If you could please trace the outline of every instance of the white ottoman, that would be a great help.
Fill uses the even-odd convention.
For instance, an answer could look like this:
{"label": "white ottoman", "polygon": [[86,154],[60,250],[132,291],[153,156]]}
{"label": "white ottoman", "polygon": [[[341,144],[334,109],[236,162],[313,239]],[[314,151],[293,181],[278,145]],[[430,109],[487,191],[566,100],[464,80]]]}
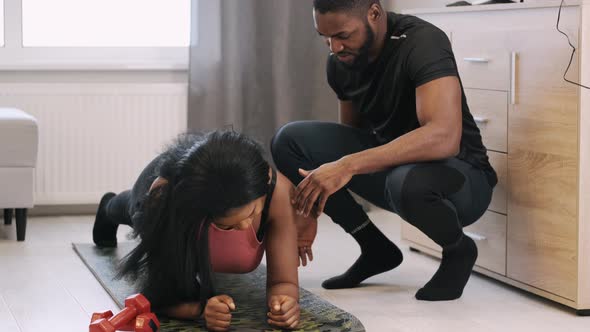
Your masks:
{"label": "white ottoman", "polygon": [[16,209],[16,223],[17,241],[25,240],[27,208],[33,207],[34,203],[33,193],[34,189],[33,179],[37,159],[38,141],[38,128],[36,119],[22,111],[11,108],[0,108],[0,209],[4,209],[4,220],[6,225],[11,225],[13,210]]}

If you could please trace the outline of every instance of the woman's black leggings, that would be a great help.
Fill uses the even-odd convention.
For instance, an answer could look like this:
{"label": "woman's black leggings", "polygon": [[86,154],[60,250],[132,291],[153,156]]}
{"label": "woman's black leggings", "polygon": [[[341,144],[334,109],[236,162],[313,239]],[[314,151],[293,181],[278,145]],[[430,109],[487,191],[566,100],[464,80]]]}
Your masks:
{"label": "woman's black leggings", "polygon": [[[462,237],[462,229],[478,220],[489,206],[493,189],[488,182],[484,172],[468,163],[455,157],[447,160],[403,165],[378,173],[354,176],[345,188],[357,194],[375,205],[397,214],[405,220],[416,227],[438,244],[443,247],[456,243]],[[313,170],[326,163],[333,162],[345,156],[378,146],[374,136],[367,131],[338,124],[309,121],[289,123],[278,131],[271,143],[272,156],[278,169],[290,179],[295,185],[303,179],[298,173],[298,168]],[[323,211],[348,232],[352,233],[367,220],[368,216],[347,190],[343,189],[330,196]]]}
{"label": "woman's black leggings", "polygon": [[157,177],[157,169],[161,161],[161,156],[159,156],[147,165],[136,181],[132,189],[119,193],[109,201],[105,209],[108,219],[115,223],[133,226],[133,215],[139,210],[144,197],[148,192],[153,182]]}

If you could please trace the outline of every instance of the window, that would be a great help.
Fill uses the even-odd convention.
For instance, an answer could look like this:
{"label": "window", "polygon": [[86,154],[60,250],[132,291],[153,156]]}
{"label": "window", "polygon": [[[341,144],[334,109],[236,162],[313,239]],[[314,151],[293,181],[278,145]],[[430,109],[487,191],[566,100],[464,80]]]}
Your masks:
{"label": "window", "polygon": [[188,47],[190,40],[190,0],[49,0],[22,0],[23,36],[23,46],[28,47]]}
{"label": "window", "polygon": [[188,66],[188,58],[191,33],[191,15],[197,17],[196,11],[198,0],[27,0],[16,0],[8,1],[0,0],[4,12],[0,17],[0,22],[6,25],[0,35],[3,47],[0,47],[0,69],[50,69],[110,70],[125,69],[139,70],[144,69],[186,70]]}

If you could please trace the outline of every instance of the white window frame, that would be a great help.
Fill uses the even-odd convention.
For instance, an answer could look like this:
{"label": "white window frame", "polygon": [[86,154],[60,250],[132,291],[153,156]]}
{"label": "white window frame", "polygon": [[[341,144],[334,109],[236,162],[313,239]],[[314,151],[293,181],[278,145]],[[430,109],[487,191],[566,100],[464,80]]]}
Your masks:
{"label": "white window frame", "polygon": [[[4,47],[0,47],[0,70],[33,70],[37,71],[50,70],[131,70],[188,70],[189,56],[189,47],[56,47],[23,47],[22,20],[22,0],[4,0],[5,40]],[[192,0],[192,6],[196,5],[196,1]]]}
{"label": "white window frame", "polygon": [[5,42],[4,24],[5,26],[4,17],[5,17],[4,10],[4,2],[6,2],[6,0],[0,0],[0,4],[2,4],[0,15],[2,15],[2,19],[1,26],[0,28],[2,32],[0,35],[1,40],[0,41],[0,48],[1,50],[4,46]]}

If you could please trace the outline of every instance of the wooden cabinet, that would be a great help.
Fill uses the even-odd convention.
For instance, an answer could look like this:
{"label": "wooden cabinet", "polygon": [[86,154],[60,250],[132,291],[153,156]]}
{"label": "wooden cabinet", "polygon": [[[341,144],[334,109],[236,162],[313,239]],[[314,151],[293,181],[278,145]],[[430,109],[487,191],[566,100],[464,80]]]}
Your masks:
{"label": "wooden cabinet", "polygon": [[480,130],[484,144],[488,150],[499,152],[506,153],[508,148],[507,132],[508,128],[508,91],[498,91],[478,89],[470,89],[466,88],[465,93],[470,110]]}
{"label": "wooden cabinet", "polygon": [[471,237],[476,242],[478,249],[478,259],[476,264],[481,267],[502,275],[506,274],[506,241],[507,219],[506,215],[488,211],[483,216],[479,221],[464,229],[465,234]]}
{"label": "wooden cabinet", "polygon": [[506,47],[510,33],[503,31],[488,31],[479,29],[452,29],[451,36],[457,64],[465,88],[471,88],[503,91],[507,90],[510,84],[510,78],[509,74],[510,66],[510,54],[506,52]]}
{"label": "wooden cabinet", "polygon": [[[499,179],[489,210],[478,222],[463,231],[477,242],[480,255],[476,264],[476,271],[580,310],[590,310],[590,293],[582,291],[590,284],[590,253],[583,250],[583,243],[590,241],[590,228],[584,226],[589,220],[582,220],[580,203],[587,198],[579,180],[590,172],[580,167],[580,155],[581,143],[582,131],[590,129],[580,125],[581,112],[590,112],[589,105],[582,103],[580,88],[564,81],[563,76],[572,53],[566,39],[554,28],[560,1],[542,0],[536,4],[519,4],[480,6],[473,8],[430,10],[411,13],[433,23],[450,34],[453,47],[468,103],[481,131],[491,163],[498,173]],[[580,3],[574,2],[563,8],[561,28],[566,31],[575,44],[579,46]],[[440,255],[440,248],[413,227],[404,224],[402,234],[412,247],[434,255]],[[580,80],[580,62],[576,55],[567,77],[575,82]]]}
{"label": "wooden cabinet", "polygon": [[[506,215],[488,211],[482,217],[478,222],[464,229],[465,234],[471,237],[476,242],[478,249],[478,257],[476,264],[479,268],[487,270],[498,274],[505,275],[506,271]],[[418,245],[417,249],[428,249],[427,252],[432,253],[436,256],[440,256],[441,248],[419,230],[410,224],[402,223],[402,229],[404,238]]]}
{"label": "wooden cabinet", "polygon": [[488,152],[490,163],[496,172],[498,177],[498,182],[493,192],[492,200],[488,209],[494,212],[503,214],[507,215],[507,205],[508,165],[507,154],[489,151]]}
{"label": "wooden cabinet", "polygon": [[[574,301],[577,296],[577,244],[578,150],[579,88],[562,80],[564,69],[572,52],[557,31],[546,29],[532,29],[511,31],[508,47],[518,55],[515,67],[515,100],[509,112],[508,143],[508,174],[510,178],[508,185],[508,256],[507,276]],[[578,71],[576,66],[570,74],[577,82]],[[571,36],[577,41],[577,33]]]}

